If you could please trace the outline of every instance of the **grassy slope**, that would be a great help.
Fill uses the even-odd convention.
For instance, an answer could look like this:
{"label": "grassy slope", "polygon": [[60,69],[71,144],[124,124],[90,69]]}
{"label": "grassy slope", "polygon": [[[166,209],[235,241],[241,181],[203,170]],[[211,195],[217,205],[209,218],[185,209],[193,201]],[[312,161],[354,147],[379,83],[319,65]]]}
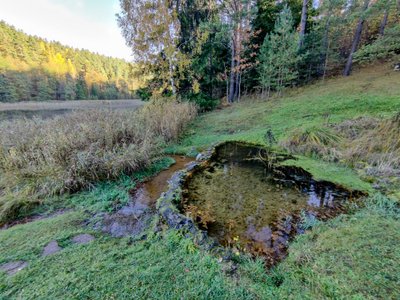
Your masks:
{"label": "grassy slope", "polygon": [[[133,242],[128,239],[115,239],[96,234],[96,241],[88,245],[71,245],[70,236],[86,231],[81,222],[87,217],[80,209],[84,208],[97,209],[92,203],[97,194],[90,194],[74,200],[82,201],[82,205],[75,206],[78,211],[54,218],[18,226],[0,232],[0,263],[20,259],[29,261],[29,267],[11,278],[0,272],[0,298],[41,299],[68,298],[83,299],[87,298],[118,299],[130,298],[184,299],[303,299],[344,298],[360,299],[371,298],[394,299],[399,298],[400,234],[400,213],[391,206],[388,200],[377,199],[354,214],[340,217],[318,226],[306,234],[297,238],[291,246],[289,257],[270,273],[266,273],[261,262],[240,258],[238,277],[230,278],[223,273],[218,258],[197,250],[190,241],[173,232],[150,237],[147,241]],[[201,116],[192,126],[192,133],[187,135],[179,146],[172,147],[169,151],[183,152],[192,151],[192,146],[202,150],[218,140],[240,140],[263,143],[266,130],[270,128],[279,139],[284,138],[290,131],[299,126],[312,126],[324,123],[327,119],[320,114],[330,112],[331,123],[364,114],[387,116],[400,109],[399,87],[400,73],[385,75],[383,69],[368,69],[348,79],[334,79],[300,90],[294,91],[287,98],[263,102],[237,104],[233,107]],[[298,163],[312,170],[321,179],[332,179],[356,187],[366,187],[351,170],[305,158],[301,158]],[[62,252],[46,258],[40,258],[41,248],[54,238],[65,248]],[[105,196],[106,206],[100,205],[103,210],[113,198]]]}
{"label": "grassy slope", "polygon": [[[193,149],[202,150],[217,142],[228,140],[237,140],[261,144],[266,144],[265,138],[266,132],[270,129],[278,141],[287,138],[294,129],[301,128],[308,128],[322,126],[328,123],[335,123],[365,115],[387,117],[400,110],[400,72],[392,72],[388,64],[366,68],[347,78],[335,78],[306,87],[289,91],[287,96],[281,99],[273,99],[250,103],[246,101],[221,110],[202,115],[191,127],[181,143],[168,149],[168,152],[185,153],[192,153]],[[300,158],[296,165],[303,166],[316,174],[318,178],[337,182],[351,188],[368,190],[369,186],[352,176],[346,176],[351,172],[338,166],[316,161],[312,163],[309,158],[305,159]]]}

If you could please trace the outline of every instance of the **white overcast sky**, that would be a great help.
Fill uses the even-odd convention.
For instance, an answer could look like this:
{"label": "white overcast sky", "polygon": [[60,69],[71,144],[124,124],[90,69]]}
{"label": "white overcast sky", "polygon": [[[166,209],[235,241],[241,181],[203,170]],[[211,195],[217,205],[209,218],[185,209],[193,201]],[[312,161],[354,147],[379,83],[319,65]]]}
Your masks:
{"label": "white overcast sky", "polygon": [[0,0],[0,19],[31,35],[36,35],[50,40],[54,40],[76,48],[82,48],[105,55],[132,60],[130,49],[125,45],[125,41],[121,34],[117,24],[115,14],[119,12],[119,0]]}

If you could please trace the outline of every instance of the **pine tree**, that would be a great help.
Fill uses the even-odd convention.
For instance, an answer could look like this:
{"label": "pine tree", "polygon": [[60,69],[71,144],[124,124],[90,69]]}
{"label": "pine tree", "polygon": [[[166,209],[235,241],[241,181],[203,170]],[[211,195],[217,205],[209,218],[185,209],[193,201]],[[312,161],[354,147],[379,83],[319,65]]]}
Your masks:
{"label": "pine tree", "polygon": [[266,36],[263,43],[260,54],[259,75],[259,80],[263,90],[268,92],[272,89],[277,91],[280,95],[284,88],[291,84],[298,76],[297,64],[301,58],[298,52],[298,35],[293,28],[293,21],[291,11],[286,5],[281,12],[275,24],[274,31]]}

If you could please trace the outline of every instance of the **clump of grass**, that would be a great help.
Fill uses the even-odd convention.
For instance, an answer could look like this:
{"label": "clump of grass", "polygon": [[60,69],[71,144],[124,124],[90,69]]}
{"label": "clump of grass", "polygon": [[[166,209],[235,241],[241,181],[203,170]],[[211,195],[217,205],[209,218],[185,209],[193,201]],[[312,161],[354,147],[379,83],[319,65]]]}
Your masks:
{"label": "clump of grass", "polygon": [[316,217],[314,214],[302,210],[300,214],[300,228],[304,230],[308,230],[320,224],[320,222]]}
{"label": "clump of grass", "polygon": [[374,173],[373,175],[395,176],[400,174],[400,112],[391,118],[379,121],[373,128],[363,131],[352,140],[349,140],[344,146],[345,151],[343,153],[344,159],[353,165],[358,161],[364,161],[370,165],[370,172]]}
{"label": "clump of grass", "polygon": [[[48,120],[37,119],[29,120],[16,120],[12,122],[5,122],[0,125],[0,190],[6,190],[5,194],[21,193],[28,198],[39,199],[43,197],[77,191],[91,186],[94,182],[115,179],[124,174],[128,174],[148,167],[157,157],[162,146],[169,142],[177,139],[179,134],[187,123],[193,119],[196,114],[196,109],[192,104],[175,102],[155,101],[135,111],[109,110],[93,110],[73,113]],[[23,197],[10,197],[0,196],[0,220],[9,214],[13,215],[25,201]]]}
{"label": "clump of grass", "polygon": [[398,177],[400,174],[400,113],[398,113],[391,118],[385,119],[380,119],[369,117],[361,117],[345,121],[329,128],[318,128],[314,127],[304,130],[295,130],[289,138],[281,142],[281,146],[293,153],[301,154],[321,158],[327,161],[340,162],[352,167],[365,170],[368,176],[379,177]]}
{"label": "clump of grass", "polygon": [[281,146],[293,153],[298,153],[306,155],[325,156],[331,156],[336,157],[336,153],[332,152],[332,146],[337,144],[341,142],[342,138],[338,134],[334,132],[330,129],[325,127],[312,127],[304,130],[295,130],[289,138],[281,142]]}

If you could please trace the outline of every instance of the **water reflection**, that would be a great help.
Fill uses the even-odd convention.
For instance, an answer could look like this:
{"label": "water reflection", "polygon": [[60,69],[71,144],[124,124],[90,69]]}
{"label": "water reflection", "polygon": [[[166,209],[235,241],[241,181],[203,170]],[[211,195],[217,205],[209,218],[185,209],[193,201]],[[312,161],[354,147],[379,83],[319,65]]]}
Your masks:
{"label": "water reflection", "polygon": [[346,200],[348,194],[334,189],[333,185],[317,183],[310,178],[296,174],[290,174],[290,176],[278,176],[257,159],[253,159],[257,153],[253,148],[229,143],[219,150],[218,154],[209,167],[193,176],[187,183],[187,191],[182,209],[189,215],[202,227],[208,231],[209,235],[215,238],[223,245],[237,247],[253,253],[260,253],[275,258],[286,248],[290,234],[295,230],[293,226],[293,218],[303,210],[308,211],[314,210],[319,211],[332,208]]}

